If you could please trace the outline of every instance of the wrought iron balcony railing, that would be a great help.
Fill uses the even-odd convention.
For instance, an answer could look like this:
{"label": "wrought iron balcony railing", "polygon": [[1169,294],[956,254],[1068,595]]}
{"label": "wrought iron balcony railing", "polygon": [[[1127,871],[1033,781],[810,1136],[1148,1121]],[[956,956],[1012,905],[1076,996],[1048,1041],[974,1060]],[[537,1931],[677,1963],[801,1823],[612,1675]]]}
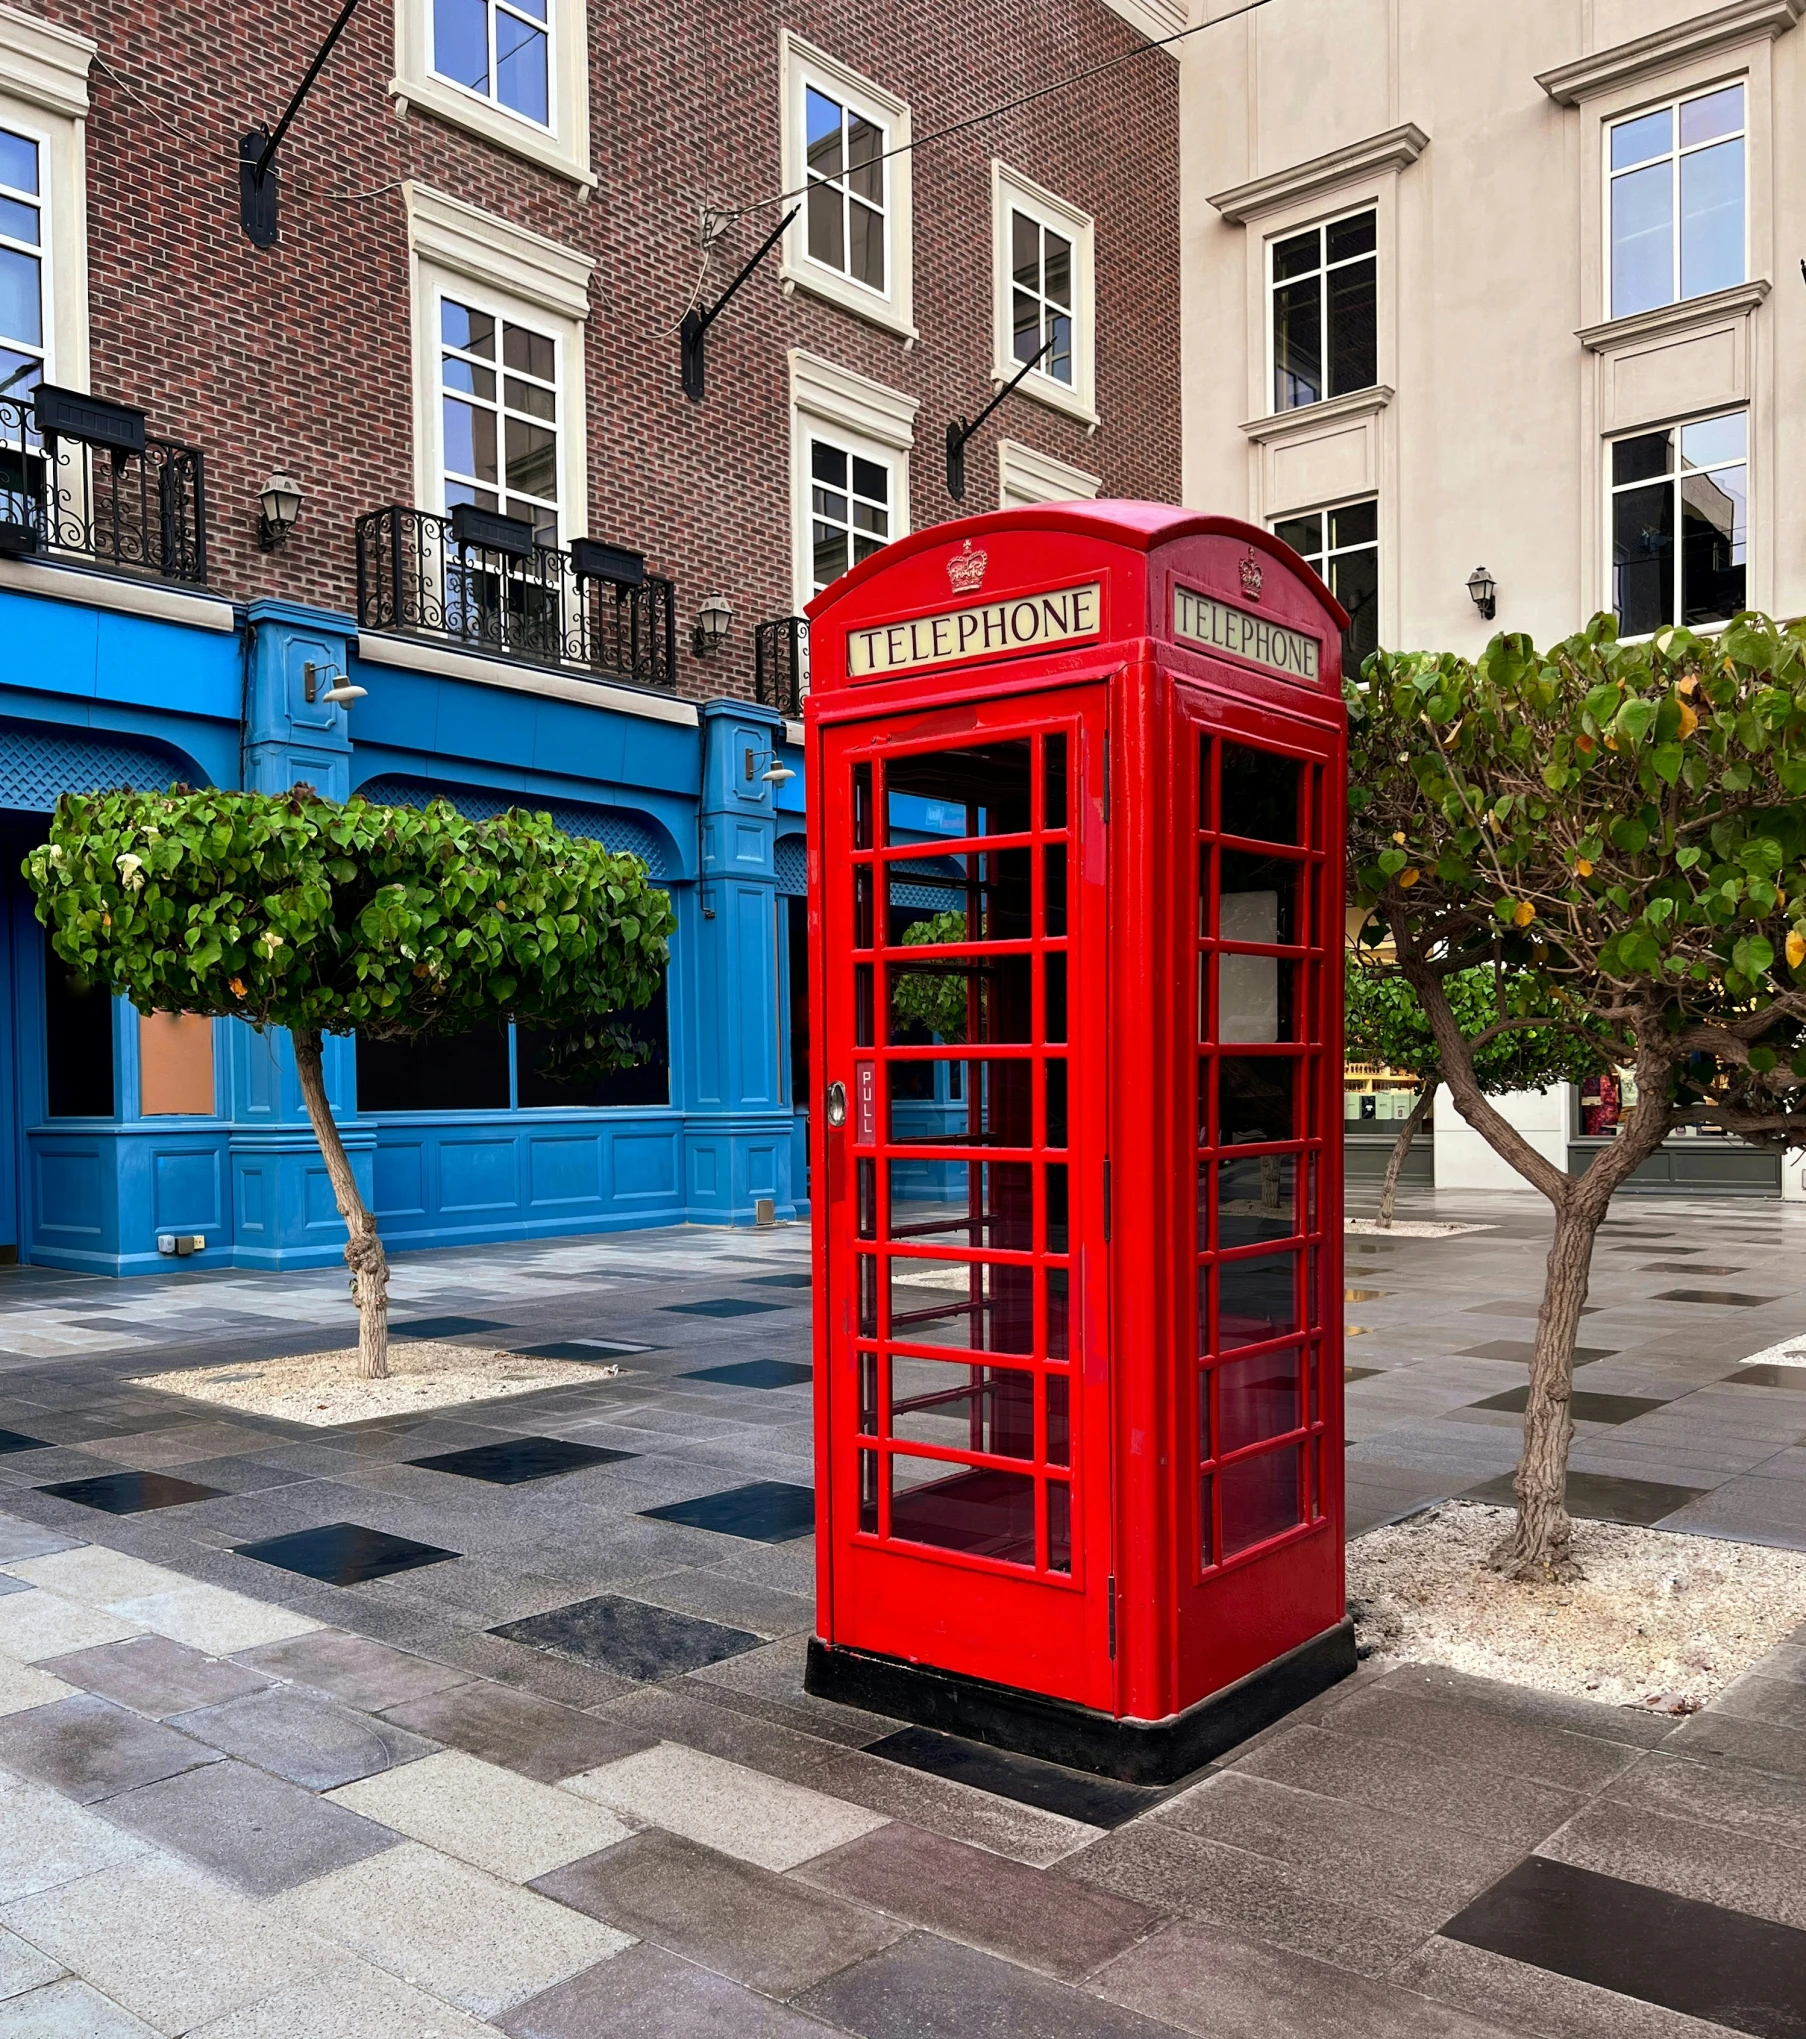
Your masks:
{"label": "wrought iron balcony railing", "polygon": [[761,705],[774,707],[790,718],[800,717],[809,682],[809,622],[805,617],[787,616],[764,622],[755,628],[755,700]]}
{"label": "wrought iron balcony railing", "polygon": [[478,650],[666,689],[676,686],[674,586],[669,580],[645,574],[640,555],[594,541],[577,539],[568,551],[536,543],[526,522],[461,505],[449,517],[392,505],[361,516],[356,523],[358,616],[361,627],[431,636]]}
{"label": "wrought iron balcony railing", "polygon": [[147,436],[141,410],[44,384],[31,392],[0,397],[0,557],[42,556],[80,559],[108,569],[201,586],[206,580],[203,457],[199,449]]}

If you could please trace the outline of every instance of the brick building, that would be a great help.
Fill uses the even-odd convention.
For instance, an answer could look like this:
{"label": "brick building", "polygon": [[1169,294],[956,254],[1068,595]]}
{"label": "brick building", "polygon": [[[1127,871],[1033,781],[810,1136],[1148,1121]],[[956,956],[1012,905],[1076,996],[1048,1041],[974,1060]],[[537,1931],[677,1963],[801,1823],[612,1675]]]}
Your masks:
{"label": "brick building", "polygon": [[[363,0],[275,156],[276,240],[260,248],[240,228],[240,136],[277,116],[333,22],[325,0],[275,0],[248,13],[110,0],[56,0],[30,12],[0,4],[0,850],[8,874],[64,788],[181,779],[413,801],[441,792],[472,813],[527,803],[646,857],[679,913],[655,1078],[630,1097],[560,1101],[538,1087],[509,1039],[451,1046],[400,1074],[342,1042],[333,1079],[356,1160],[390,1237],[422,1244],[794,1208],[805,1194],[798,1034],[802,779],[774,787],[738,761],[787,752],[804,656],[794,616],[848,561],[901,532],[965,512],[1093,493],[1175,498],[1179,489],[1178,70],[1145,41],[1182,25],[1170,0],[1065,0],[1059,5],[697,7],[660,18],[577,0]],[[282,1049],[230,1022],[154,1022],[71,999],[12,874],[0,913],[0,1251],[113,1273],[159,1265],[158,1239],[202,1237],[205,1257],[271,1266],[331,1258],[338,1231]],[[681,387],[679,321],[715,299],[794,206],[798,214],[709,331],[702,401]],[[944,431],[1041,355],[968,445],[963,504],[946,490]],[[349,709],[319,700],[309,664],[367,689]]]}

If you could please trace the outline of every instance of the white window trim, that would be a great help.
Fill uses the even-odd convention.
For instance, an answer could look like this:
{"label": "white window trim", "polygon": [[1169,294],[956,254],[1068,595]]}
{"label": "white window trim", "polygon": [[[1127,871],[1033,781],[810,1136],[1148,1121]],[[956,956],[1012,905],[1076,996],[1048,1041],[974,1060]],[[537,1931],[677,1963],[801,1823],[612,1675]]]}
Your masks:
{"label": "white window trim", "polygon": [[1096,500],[1101,487],[1101,478],[1018,441],[1006,438],[999,440],[999,507],[1005,509],[1072,500]]}
{"label": "white window trim", "polygon": [[587,459],[584,345],[593,259],[472,206],[410,181],[403,186],[409,229],[413,366],[415,505],[423,510],[444,511],[438,300],[447,294],[551,334],[558,346],[560,543],[587,534]]}
{"label": "white window trim", "polygon": [[[919,337],[913,321],[911,118],[909,105],[786,29],[780,32],[783,188],[800,210],[781,243],[780,280],[786,295],[800,288],[903,337],[907,348]],[[811,259],[807,252],[805,89],[811,83],[841,102],[866,110],[884,124],[886,139],[886,225],[886,288],[883,293]]]}
{"label": "white window trim", "polygon": [[[1664,429],[1678,433],[1685,426],[1740,414],[1745,420],[1746,529],[1745,604],[1751,608],[1766,608],[1767,600],[1758,595],[1758,569],[1765,549],[1760,538],[1757,512],[1759,476],[1753,405],[1746,401],[1732,401],[1614,431],[1601,439],[1597,497],[1601,544],[1600,569],[1604,593],[1596,608],[1610,614],[1615,608],[1614,526],[1613,501],[1619,491],[1612,474],[1614,445]],[[1702,636],[1710,636],[1725,628],[1730,619],[1725,618],[1685,627]],[[1658,633],[1651,631],[1622,637],[1624,643],[1644,643]],[[1663,478],[1672,486],[1679,480],[1679,469]],[[1680,565],[1678,525],[1675,563],[1677,575]]]}
{"label": "white window trim", "polygon": [[86,80],[98,46],[90,39],[5,5],[0,5],[0,122],[39,142],[42,205],[45,380],[86,391],[90,379],[85,124],[90,104]]}
{"label": "white window trim", "polygon": [[548,0],[550,125],[543,127],[531,119],[436,74],[431,67],[431,0],[395,0],[396,71],[387,88],[401,113],[419,107],[514,154],[573,181],[586,193],[598,182],[590,160],[588,37],[586,0]]}
{"label": "white window trim", "polygon": [[1074,267],[1073,344],[1074,377],[1070,387],[1036,367],[1019,384],[1021,393],[1076,417],[1094,431],[1099,421],[1095,405],[1096,301],[1095,288],[1095,235],[1093,218],[994,157],[992,162],[994,386],[1001,386],[1020,370],[1013,349],[1011,210],[1020,209],[1072,242]]}
{"label": "white window trim", "polygon": [[910,530],[909,455],[914,443],[914,421],[919,401],[803,349],[788,350],[792,429],[791,490],[793,586],[794,613],[802,614],[812,597],[809,439],[813,430],[824,429],[852,451],[885,464],[894,479],[891,543]]}

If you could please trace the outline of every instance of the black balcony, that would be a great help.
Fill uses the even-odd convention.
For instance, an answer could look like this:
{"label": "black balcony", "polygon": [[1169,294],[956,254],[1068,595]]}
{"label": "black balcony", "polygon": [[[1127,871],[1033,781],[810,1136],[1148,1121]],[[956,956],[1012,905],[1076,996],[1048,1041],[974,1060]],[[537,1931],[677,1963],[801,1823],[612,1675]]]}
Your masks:
{"label": "black balcony", "polygon": [[800,717],[809,684],[809,622],[805,617],[787,616],[765,622],[755,627],[755,700],[762,705],[776,708],[787,717]]}
{"label": "black balcony", "polygon": [[194,448],[146,435],[142,411],[47,385],[26,394],[0,398],[0,556],[80,560],[105,569],[199,586],[206,581],[203,455]]}
{"label": "black balcony", "polygon": [[393,505],[364,515],[356,523],[359,626],[415,634],[489,653],[664,689],[676,686],[674,591],[671,581],[642,573],[637,555],[579,540],[570,552],[535,543],[526,524],[490,513],[443,516]]}

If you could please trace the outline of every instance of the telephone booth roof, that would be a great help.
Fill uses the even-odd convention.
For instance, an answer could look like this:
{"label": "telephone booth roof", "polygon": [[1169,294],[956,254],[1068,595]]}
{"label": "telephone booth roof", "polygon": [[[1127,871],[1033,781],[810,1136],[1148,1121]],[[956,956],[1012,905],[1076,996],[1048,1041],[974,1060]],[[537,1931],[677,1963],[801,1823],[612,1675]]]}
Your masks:
{"label": "telephone booth roof", "polygon": [[1177,670],[1206,660],[1246,670],[1252,692],[1308,713],[1312,696],[1340,719],[1340,635],[1348,616],[1317,574],[1270,532],[1235,518],[1133,500],[1070,502],[1001,511],[917,530],[870,556],[811,601],[811,715],[827,722],[1007,688],[1010,662],[1032,667],[1036,686],[1055,676],[1090,677],[1153,649]]}

